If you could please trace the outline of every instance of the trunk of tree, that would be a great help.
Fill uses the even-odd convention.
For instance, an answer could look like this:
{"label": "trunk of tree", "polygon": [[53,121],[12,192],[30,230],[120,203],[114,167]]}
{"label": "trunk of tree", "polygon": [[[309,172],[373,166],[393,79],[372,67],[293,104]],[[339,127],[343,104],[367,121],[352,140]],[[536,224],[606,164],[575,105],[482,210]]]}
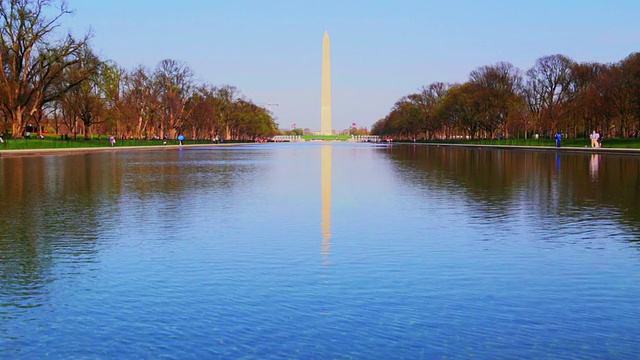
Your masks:
{"label": "trunk of tree", "polygon": [[42,127],[41,125],[43,117],[43,112],[42,108],[32,111],[32,116],[34,121],[36,125],[36,133],[38,138],[40,138],[42,134]]}
{"label": "trunk of tree", "polygon": [[86,122],[85,121],[83,128],[84,126],[84,140],[89,140],[90,138],[90,123],[88,126]]}
{"label": "trunk of tree", "polygon": [[59,121],[57,111],[56,111],[53,113],[54,119],[55,132],[56,138],[59,134]]}
{"label": "trunk of tree", "polygon": [[24,117],[25,109],[22,107],[18,107],[11,113],[7,117],[9,121],[12,125],[12,138],[19,138],[23,137],[25,128],[24,123]]}

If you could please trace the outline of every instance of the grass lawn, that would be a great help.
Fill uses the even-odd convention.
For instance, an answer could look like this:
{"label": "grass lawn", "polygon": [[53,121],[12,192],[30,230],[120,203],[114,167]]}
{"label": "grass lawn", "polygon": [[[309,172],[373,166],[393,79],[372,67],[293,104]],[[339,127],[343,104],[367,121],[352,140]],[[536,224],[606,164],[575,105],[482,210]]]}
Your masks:
{"label": "grass lawn", "polygon": [[316,140],[333,141],[345,141],[351,138],[351,135],[303,135],[300,137],[306,141]]}
{"label": "grass lawn", "polygon": [[[70,148],[83,148],[106,147],[110,147],[109,137],[101,137],[99,140],[95,138],[89,140],[85,140],[81,138],[76,139],[62,140],[58,137],[49,136],[42,139],[32,138],[28,140],[26,139],[3,139],[4,143],[0,144],[0,150],[47,149]],[[116,142],[116,147],[131,146],[163,146],[163,140],[122,140],[118,139]],[[213,142],[200,140],[199,141],[187,140],[183,144],[213,144]],[[177,145],[180,143],[176,140],[168,140],[167,145]]]}
{"label": "grass lawn", "polygon": [[[74,148],[110,147],[108,137],[94,138],[89,140],[85,140],[81,138],[76,139],[62,140],[59,137],[49,136],[44,139],[32,138],[28,140],[24,139],[5,139],[4,143],[0,143],[0,150],[41,149]],[[481,145],[500,145],[523,146],[546,146],[551,147],[555,146],[555,140],[551,139],[506,139],[502,140],[494,139],[487,139],[483,140],[441,140],[427,141],[431,143],[468,144]],[[620,138],[610,138],[603,141],[603,148],[640,148],[640,139]],[[121,140],[119,138],[116,142],[116,147],[131,146],[162,146],[164,140]],[[307,141],[315,140],[334,141],[346,141],[352,137],[349,135],[305,135],[301,138]],[[562,147],[590,147],[590,140],[582,138],[570,138],[562,140]],[[213,142],[204,140],[185,140],[184,145],[195,144],[213,144]],[[180,143],[176,140],[168,140],[167,145],[177,145]]]}

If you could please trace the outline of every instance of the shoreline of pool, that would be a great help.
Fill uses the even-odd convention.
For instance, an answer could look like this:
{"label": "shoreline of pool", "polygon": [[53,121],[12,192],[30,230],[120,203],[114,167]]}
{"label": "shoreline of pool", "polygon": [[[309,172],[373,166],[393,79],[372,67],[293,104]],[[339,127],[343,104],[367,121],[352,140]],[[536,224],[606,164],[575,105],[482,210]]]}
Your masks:
{"label": "shoreline of pool", "polygon": [[[93,147],[65,148],[31,149],[22,149],[0,150],[0,158],[5,157],[64,155],[73,155],[100,152],[118,151],[147,150],[177,150],[185,148],[204,148],[227,147],[253,145],[257,145],[262,143],[222,143],[220,144],[196,144],[174,145],[138,146]],[[433,143],[423,142],[417,143],[405,142],[397,142],[390,145],[404,145],[408,146],[413,145],[437,147],[448,147],[481,149],[485,148],[492,149],[514,150],[537,151],[572,152],[583,153],[640,155],[640,149],[636,148],[602,148],[580,147],[527,146],[519,145],[496,145],[474,144]]]}
{"label": "shoreline of pool", "polygon": [[136,150],[176,150],[184,148],[196,148],[219,147],[241,146],[248,145],[254,145],[259,143],[223,143],[221,144],[201,144],[179,145],[167,145],[145,146],[125,146],[103,147],[94,147],[62,148],[36,149],[22,149],[0,150],[0,158],[5,157],[34,156],[61,155],[73,155],[100,152]]}
{"label": "shoreline of pool", "polygon": [[569,152],[588,153],[607,154],[621,154],[640,155],[640,149],[636,148],[602,148],[580,147],[564,147],[542,146],[503,145],[466,144],[436,143],[399,143],[397,144],[416,145],[421,145],[437,147],[460,147],[475,148],[479,149],[484,148],[514,150],[554,151]]}

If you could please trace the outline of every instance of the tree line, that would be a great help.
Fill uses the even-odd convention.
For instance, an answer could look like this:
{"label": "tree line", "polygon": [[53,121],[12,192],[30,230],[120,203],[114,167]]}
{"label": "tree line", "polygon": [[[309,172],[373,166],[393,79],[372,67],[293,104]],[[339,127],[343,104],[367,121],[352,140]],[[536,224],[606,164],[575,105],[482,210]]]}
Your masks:
{"label": "tree line", "polygon": [[82,135],[87,139],[93,134],[107,134],[140,139],[174,137],[181,134],[189,138],[247,140],[274,135],[278,130],[272,114],[266,109],[245,98],[236,87],[228,85],[217,86],[196,82],[193,71],[187,64],[171,59],[162,60],[153,70],[141,65],[129,71],[112,61],[101,59],[90,46],[91,33],[77,38],[69,32],[60,36],[61,19],[71,12],[66,3],[49,0],[0,0],[0,109],[3,132],[15,138],[22,137],[28,130],[40,133],[48,128],[57,133],[64,132],[72,136]]}
{"label": "tree line", "polygon": [[634,53],[619,62],[610,64],[592,63],[578,63],[561,54],[540,57],[531,68],[524,72],[506,61],[477,68],[470,73],[468,81],[461,84],[450,84],[438,82],[423,87],[416,93],[404,96],[396,102],[388,115],[372,125],[372,134],[395,138],[424,140],[465,138],[469,139],[506,137],[519,138],[528,138],[536,134],[547,138],[559,132],[571,137],[587,137],[591,131],[601,131],[605,136],[614,137],[637,136],[640,125],[640,53]]}

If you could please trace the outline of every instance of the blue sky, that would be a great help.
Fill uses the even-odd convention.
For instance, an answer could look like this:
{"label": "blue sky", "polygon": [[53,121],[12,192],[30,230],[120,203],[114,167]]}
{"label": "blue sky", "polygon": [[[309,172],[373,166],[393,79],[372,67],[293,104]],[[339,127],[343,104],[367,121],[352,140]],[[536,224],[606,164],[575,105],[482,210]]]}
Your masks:
{"label": "blue sky", "polygon": [[272,109],[282,129],[294,125],[319,130],[322,41],[325,29],[331,36],[334,129],[345,129],[353,122],[367,127],[386,115],[399,98],[433,82],[465,82],[472,69],[505,60],[524,70],[530,68],[538,57],[554,54],[563,54],[579,62],[616,62],[640,50],[640,0],[577,1],[572,0],[504,1],[429,1],[398,0],[394,1],[298,1],[278,0],[266,1],[248,0],[224,1],[112,0],[106,1],[68,0],[68,4],[76,13],[63,19],[63,26],[79,34],[91,28],[93,32],[93,46],[103,58],[111,59],[128,69],[143,65],[153,69],[161,59],[170,58],[186,62],[194,71],[198,80],[216,85],[229,84],[238,87],[244,95],[259,104],[280,103]]}

